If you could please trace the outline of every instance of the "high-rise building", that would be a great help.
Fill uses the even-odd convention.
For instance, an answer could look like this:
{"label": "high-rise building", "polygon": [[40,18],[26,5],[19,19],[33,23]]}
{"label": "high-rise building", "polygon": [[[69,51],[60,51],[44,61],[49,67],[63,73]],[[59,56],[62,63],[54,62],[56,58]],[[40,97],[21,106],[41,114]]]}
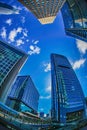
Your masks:
{"label": "high-rise building", "polygon": [[14,84],[13,85],[8,97],[7,102],[6,104],[10,107],[20,112],[29,112],[35,114],[37,114],[38,106],[39,94],[30,76],[18,76]]}
{"label": "high-rise building", "polygon": [[40,118],[44,118],[44,114],[45,116],[44,112],[40,112],[39,115]]}
{"label": "high-rise building", "polygon": [[11,88],[11,85],[16,77],[19,71],[26,60],[28,56],[27,54],[16,48],[4,42],[0,41],[0,101],[4,103],[6,100],[6,98]]}
{"label": "high-rise building", "polygon": [[80,84],[74,71],[67,58],[64,56],[56,54],[52,54],[51,57],[51,65],[52,71],[51,69],[52,83],[52,109],[51,107],[52,113],[52,120],[57,121],[61,123],[65,123],[68,122],[73,121],[84,118],[85,116],[85,100],[83,92]]}
{"label": "high-rise building", "polygon": [[58,12],[61,8],[66,0],[17,0],[19,1],[33,13],[37,18],[40,22],[40,23],[45,24],[49,23],[53,23],[54,20]]}
{"label": "high-rise building", "polygon": [[66,3],[65,1],[64,5],[61,10],[63,18],[65,29],[66,34],[70,36],[74,37],[81,40],[87,41],[87,1],[85,0],[66,0]]}
{"label": "high-rise building", "polygon": [[19,11],[11,6],[5,3],[1,3],[0,1],[0,14],[6,14],[4,15],[13,14],[18,14]]}

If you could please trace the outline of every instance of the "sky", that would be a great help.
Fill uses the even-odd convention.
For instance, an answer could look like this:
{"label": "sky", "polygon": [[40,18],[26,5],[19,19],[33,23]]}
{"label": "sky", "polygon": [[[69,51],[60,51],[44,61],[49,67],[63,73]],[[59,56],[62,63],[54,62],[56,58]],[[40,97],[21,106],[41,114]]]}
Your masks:
{"label": "sky", "polygon": [[[63,21],[61,13],[61,10],[57,15],[55,21],[51,24],[42,25],[32,13],[19,2],[16,0],[11,0],[9,3],[8,0],[4,0],[5,4],[6,3],[10,5],[19,10],[19,13],[15,14],[7,15],[0,15],[0,40],[6,41],[8,43],[13,45],[29,54],[28,60],[27,61],[20,72],[19,75],[30,75],[40,95],[39,106],[38,111],[40,112],[49,113],[51,106],[51,73],[50,54],[53,53],[60,54],[66,56],[70,62],[81,84],[85,96],[87,96],[87,88],[86,90],[87,84],[87,43],[77,39],[75,39],[66,35],[65,33]],[[0,0],[1,3],[3,0]]]}

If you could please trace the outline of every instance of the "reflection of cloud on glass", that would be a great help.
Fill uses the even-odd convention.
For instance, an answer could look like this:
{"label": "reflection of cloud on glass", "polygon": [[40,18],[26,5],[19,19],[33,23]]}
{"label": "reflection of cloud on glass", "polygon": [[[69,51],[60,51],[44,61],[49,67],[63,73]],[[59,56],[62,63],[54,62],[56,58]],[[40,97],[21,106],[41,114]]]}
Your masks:
{"label": "reflection of cloud on glass", "polygon": [[87,42],[82,41],[80,40],[76,40],[77,47],[81,53],[85,54],[87,50]]}
{"label": "reflection of cloud on glass", "polygon": [[39,54],[41,50],[38,46],[36,46],[30,45],[30,51],[28,51],[28,54],[32,55],[33,54]]}
{"label": "reflection of cloud on glass", "polygon": [[79,59],[81,60],[77,60],[74,64],[73,62],[73,67],[74,71],[75,69],[79,69],[83,64],[84,66],[84,64],[86,60],[87,59]]}

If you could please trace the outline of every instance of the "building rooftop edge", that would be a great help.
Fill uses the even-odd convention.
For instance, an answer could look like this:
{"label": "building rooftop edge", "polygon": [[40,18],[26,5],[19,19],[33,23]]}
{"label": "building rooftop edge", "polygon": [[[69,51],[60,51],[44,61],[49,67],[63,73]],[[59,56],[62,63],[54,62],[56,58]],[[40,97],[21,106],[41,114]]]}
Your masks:
{"label": "building rooftop edge", "polygon": [[8,43],[6,41],[0,40],[1,43],[2,41],[2,43],[7,45],[8,46],[12,47],[13,49],[17,50],[22,53],[26,55],[28,58],[29,55],[27,53],[20,49],[16,47],[15,46]]}
{"label": "building rooftop edge", "polygon": [[51,56],[55,55],[60,56],[66,58],[68,57],[65,56],[60,54],[52,53],[49,55]]}

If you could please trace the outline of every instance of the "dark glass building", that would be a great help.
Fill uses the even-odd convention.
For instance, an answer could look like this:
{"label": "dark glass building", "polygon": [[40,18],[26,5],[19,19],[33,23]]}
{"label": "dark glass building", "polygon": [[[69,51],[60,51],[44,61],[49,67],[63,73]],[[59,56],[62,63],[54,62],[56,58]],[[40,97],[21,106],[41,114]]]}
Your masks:
{"label": "dark glass building", "polygon": [[67,58],[61,55],[56,54],[52,54],[51,57],[51,65],[52,71],[51,69],[52,83],[52,108],[51,106],[52,114],[52,120],[57,121],[61,123],[64,123],[73,121],[84,118],[85,116],[85,98],[80,84],[74,71]]}
{"label": "dark glass building", "polygon": [[64,5],[61,10],[63,18],[65,29],[66,34],[68,35],[84,41],[87,41],[87,0],[66,0],[65,4]]}
{"label": "dark glass building", "polygon": [[0,14],[6,14],[4,15],[13,14],[18,14],[18,10],[9,5],[5,3],[1,3],[0,1]]}
{"label": "dark glass building", "polygon": [[38,106],[39,94],[30,76],[18,76],[14,84],[13,85],[7,100],[7,103],[6,104],[10,107],[18,111],[23,112],[30,112],[34,114],[37,114]]}
{"label": "dark glass building", "polygon": [[26,60],[28,56],[27,54],[16,48],[4,42],[0,41],[0,101],[4,103],[6,100],[8,94],[11,88],[11,85],[16,77],[19,71]]}
{"label": "dark glass building", "polygon": [[65,1],[66,0],[17,0],[19,1],[33,13],[37,18],[40,22],[40,23],[45,24],[49,23],[53,23],[54,20],[58,12],[63,5]]}

